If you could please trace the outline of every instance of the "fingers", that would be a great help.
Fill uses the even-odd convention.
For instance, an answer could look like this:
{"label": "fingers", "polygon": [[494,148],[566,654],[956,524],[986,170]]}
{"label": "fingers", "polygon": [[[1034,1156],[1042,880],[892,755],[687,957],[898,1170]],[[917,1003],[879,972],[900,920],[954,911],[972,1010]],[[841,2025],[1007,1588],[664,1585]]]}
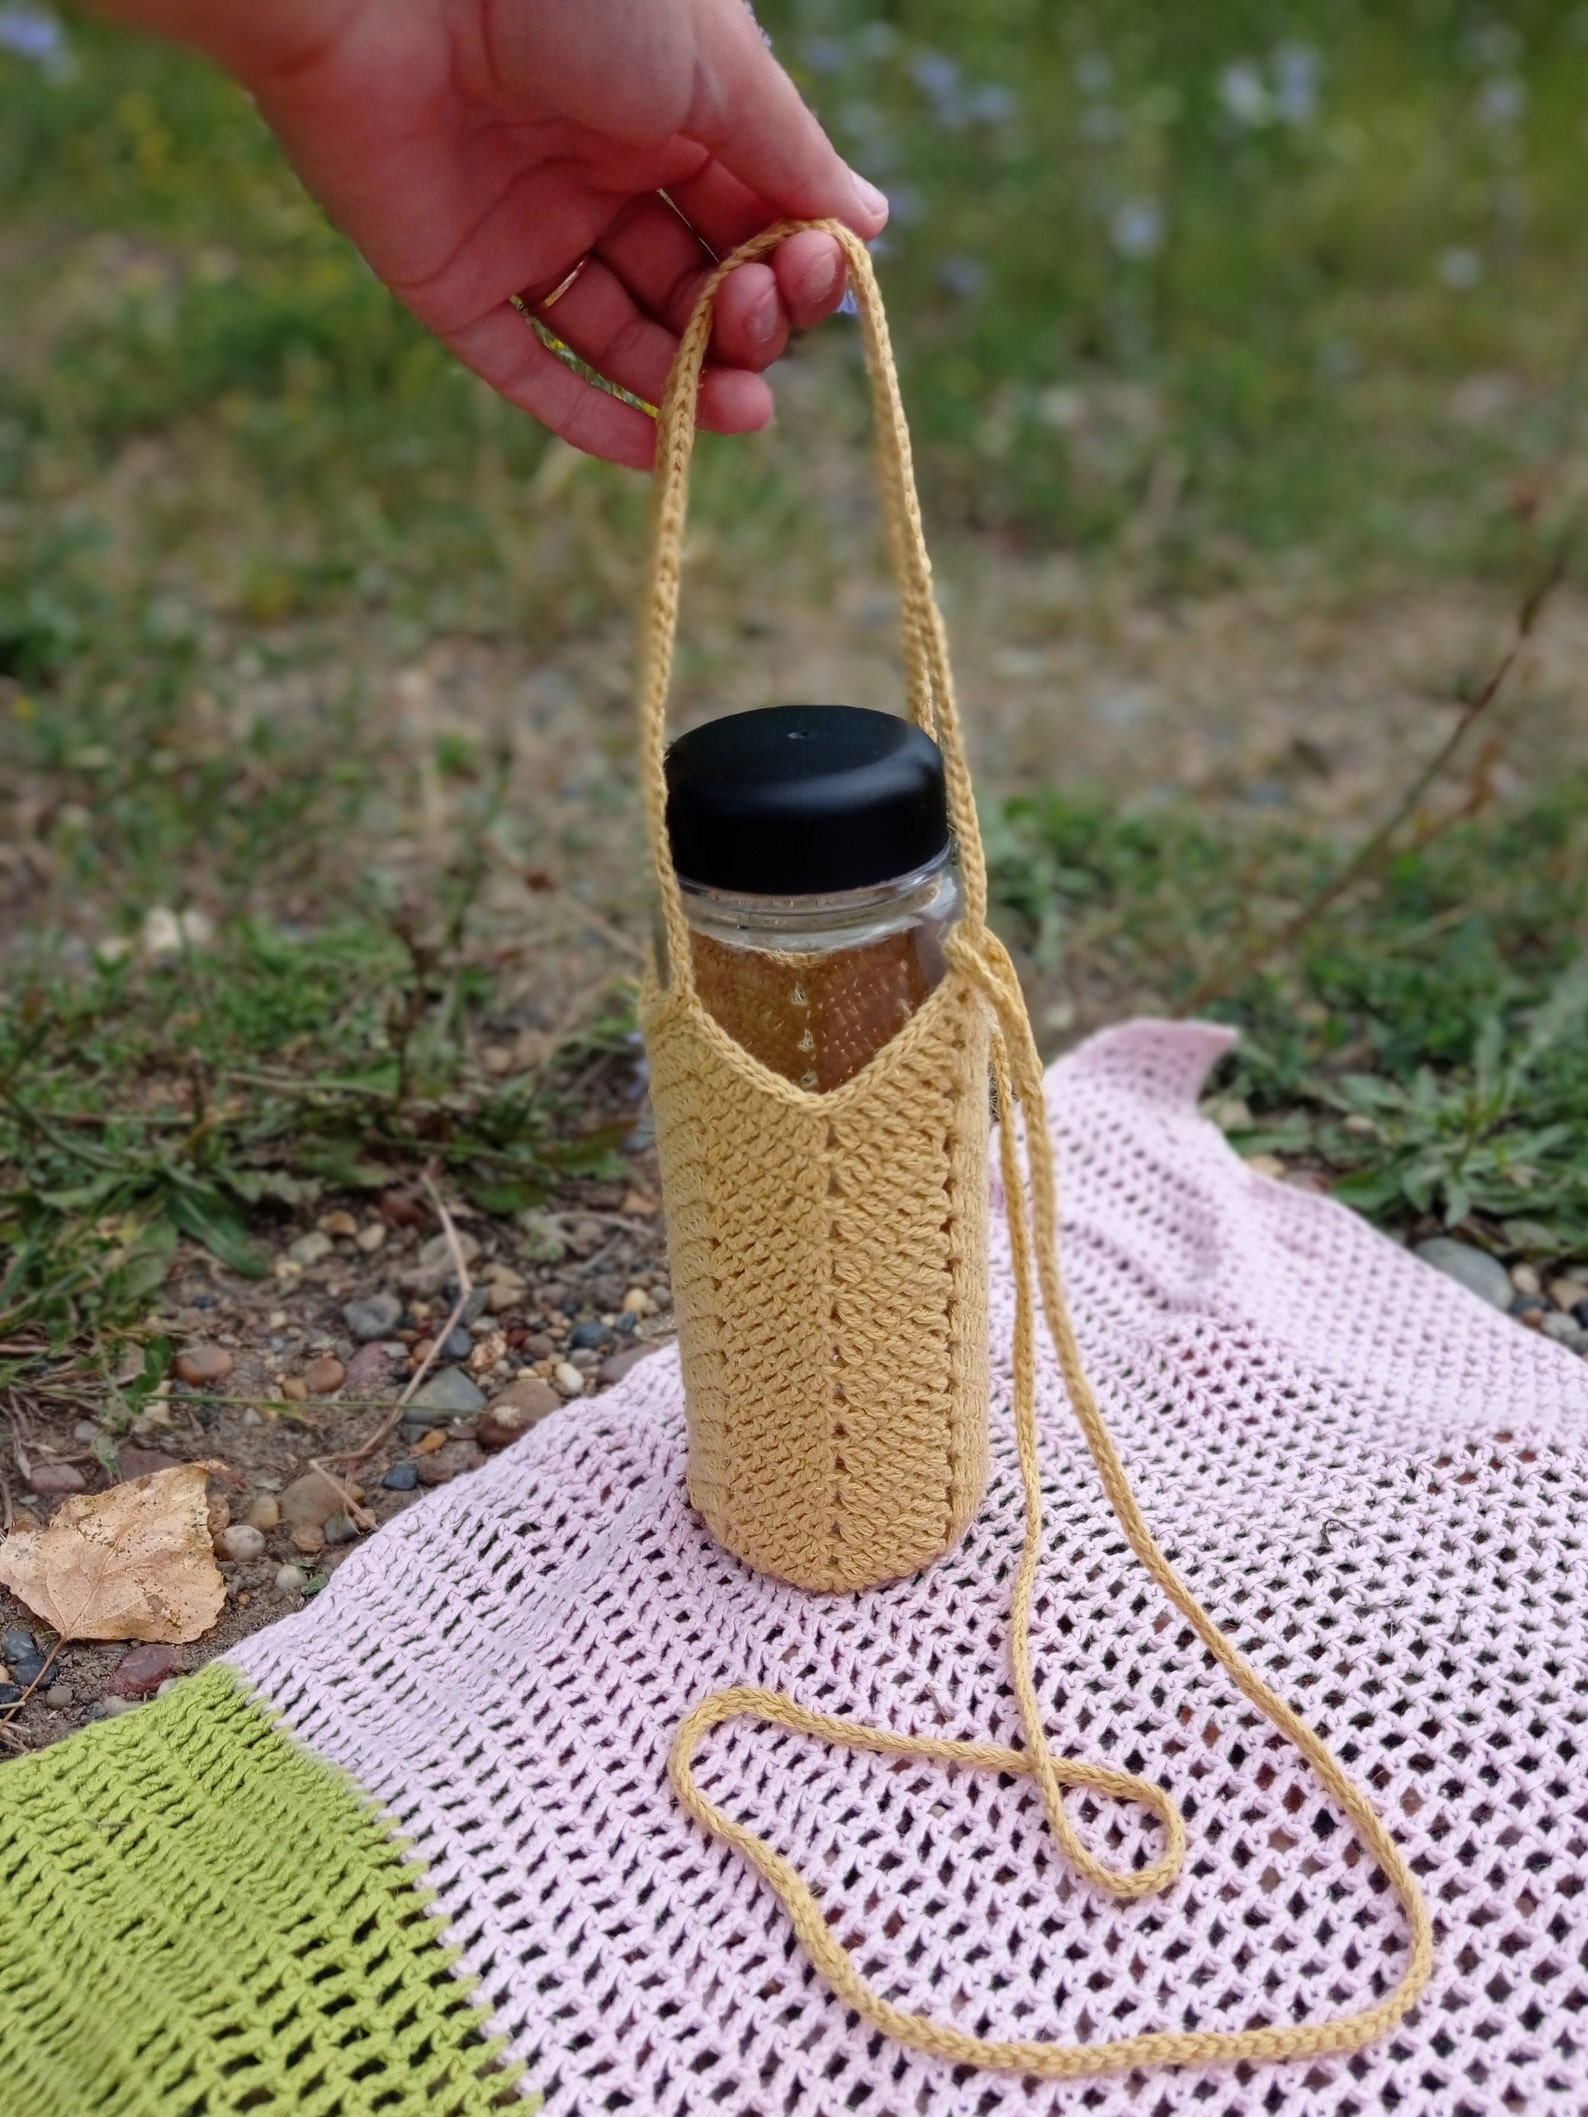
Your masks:
{"label": "fingers", "polygon": [[[550,310],[541,312],[541,320],[605,378],[652,404],[659,403],[678,343],[677,334],[642,311],[620,279],[598,258],[593,258]],[[769,422],[773,408],[769,387],[758,375],[740,368],[711,365],[703,373],[698,405],[698,422],[710,430],[733,433],[759,430]],[[759,315],[770,311],[779,331],[781,312],[772,292],[760,302],[752,289],[750,304]],[[773,274],[763,272],[770,291]]]}
{"label": "fingers", "polygon": [[774,217],[838,218],[866,239],[878,234],[888,219],[884,195],[847,167],[763,41],[750,12],[737,0],[694,0],[697,58],[692,104],[681,131],[708,147],[722,166],[758,196]]}
{"label": "fingers", "polygon": [[[714,258],[766,223],[766,208],[726,172],[719,170],[692,180],[673,194],[679,210],[657,195],[636,200],[603,236],[596,253],[626,287],[639,307],[679,334],[684,329]],[[783,354],[790,328],[808,328],[833,312],[843,295],[845,276],[843,255],[830,237],[808,230],[782,244],[769,264],[741,267],[720,290],[714,322],[713,353],[721,364],[759,372]]]}
{"label": "fingers", "polygon": [[655,462],[655,426],[646,414],[584,381],[543,345],[525,316],[506,304],[444,340],[463,362],[498,392],[580,450],[630,468],[649,471]]}
{"label": "fingers", "polygon": [[726,279],[717,294],[713,319],[713,350],[718,360],[734,368],[758,373],[780,358],[786,347],[791,322],[781,301],[778,282],[771,267],[760,263],[740,267]]}
{"label": "fingers", "polygon": [[829,236],[810,229],[787,238],[773,254],[772,265],[784,309],[794,328],[808,329],[833,313],[843,299],[847,276],[845,259],[836,242]]}

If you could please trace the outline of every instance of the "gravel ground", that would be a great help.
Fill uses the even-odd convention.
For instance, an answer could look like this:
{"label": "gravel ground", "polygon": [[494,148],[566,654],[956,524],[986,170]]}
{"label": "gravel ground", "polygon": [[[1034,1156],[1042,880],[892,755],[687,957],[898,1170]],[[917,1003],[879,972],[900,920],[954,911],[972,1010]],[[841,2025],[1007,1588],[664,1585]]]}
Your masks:
{"label": "gravel ground", "polygon": [[[13,1400],[14,1444],[4,1470],[8,1520],[48,1521],[74,1471],[88,1492],[169,1461],[213,1460],[216,1533],[257,1529],[258,1555],[226,1559],[227,1608],[212,1632],[164,1660],[120,1646],[68,1645],[0,1733],[15,1748],[36,1747],[196,1666],[312,1595],[362,1536],[561,1400],[608,1386],[622,1363],[671,1335],[663,1223],[635,1080],[620,1062],[590,1086],[592,1100],[638,1118],[623,1181],[570,1181],[529,1222],[460,1216],[483,1306],[462,1346],[438,1360],[462,1403],[502,1407],[494,1424],[472,1409],[445,1424],[392,1423],[391,1410],[451,1302],[440,1224],[421,1195],[322,1197],[311,1217],[273,1227],[273,1276],[242,1281],[187,1244],[162,1294],[159,1319],[199,1382],[177,1381],[127,1435],[100,1426],[90,1380]],[[1381,599],[1305,573],[1188,605],[1156,601],[1128,577],[1086,577],[1072,563],[966,543],[941,564],[973,754],[987,789],[1087,782],[1136,805],[1189,788],[1216,814],[1257,803],[1347,828],[1372,821],[1443,736],[1464,682],[1504,641],[1508,611],[1498,594],[1433,589]],[[346,652],[368,664],[367,695],[399,761],[433,756],[438,737],[511,729],[514,759],[509,809],[535,864],[498,862],[481,897],[477,925],[503,979],[502,1029],[482,1063],[506,1078],[535,1065],[556,1033],[642,958],[648,897],[631,780],[629,633],[615,624],[543,655],[510,641],[442,639],[409,661],[381,660],[379,641],[349,639]],[[695,551],[678,722],[775,697],[895,703],[898,683],[887,584],[869,555],[870,518],[860,463],[834,473],[831,596],[819,597],[803,560],[750,611],[731,556]],[[1515,688],[1527,735],[1483,767],[1501,791],[1549,774],[1582,718],[1588,602],[1563,596]],[[444,792],[421,772],[369,819],[372,853],[397,877],[434,870],[456,837]],[[282,1502],[318,1458],[340,1466],[363,1493],[356,1516],[321,1505],[319,1523],[288,1520]],[[90,936],[99,912],[30,881],[6,908],[10,938],[49,918]],[[277,689],[282,717],[314,708],[308,677],[243,671],[244,714]],[[1098,989],[1063,1024],[1063,1041],[1152,998]],[[344,1311],[381,1294],[400,1304],[375,1353],[362,1347]],[[14,1598],[0,1592],[13,1676],[34,1669],[19,1633],[41,1629]],[[1566,1331],[1568,1309],[1518,1301],[1519,1322]]]}
{"label": "gravel ground", "polygon": [[[211,1527],[227,1588],[222,1618],[198,1643],[173,1649],[73,1643],[62,1647],[43,1680],[3,1728],[12,1748],[36,1748],[192,1669],[315,1594],[357,1541],[437,1485],[469,1472],[566,1399],[597,1394],[673,1334],[663,1230],[650,1155],[636,1153],[630,1182],[571,1182],[539,1212],[512,1224],[461,1213],[455,1225],[475,1284],[472,1322],[440,1352],[405,1416],[396,1407],[459,1291],[447,1236],[418,1190],[330,1207],[301,1229],[284,1229],[273,1275],[263,1282],[232,1278],[202,1252],[185,1250],[164,1291],[160,1321],[180,1347],[174,1381],[125,1435],[113,1438],[60,1395],[34,1400],[16,1426],[19,1462],[6,1476],[6,1523],[49,1520],[66,1484],[89,1492],[181,1462],[211,1461]],[[28,1682],[34,1671],[21,1632],[46,1653],[52,1638],[11,1594],[0,1590],[0,1627],[10,1639],[5,1681]],[[352,1516],[314,1464],[325,1463],[362,1510]],[[424,1407],[431,1396],[466,1407],[454,1415]],[[379,1320],[381,1335],[364,1343],[349,1321],[367,1331]]]}

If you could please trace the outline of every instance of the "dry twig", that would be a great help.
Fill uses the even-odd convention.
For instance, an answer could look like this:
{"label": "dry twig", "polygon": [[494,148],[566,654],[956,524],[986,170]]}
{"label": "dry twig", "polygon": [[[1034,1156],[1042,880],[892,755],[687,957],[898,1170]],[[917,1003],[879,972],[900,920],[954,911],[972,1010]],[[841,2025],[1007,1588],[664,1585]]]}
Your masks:
{"label": "dry twig", "polygon": [[1546,571],[1526,596],[1518,612],[1511,639],[1480,689],[1466,704],[1446,740],[1419,771],[1389,816],[1363,843],[1335,877],[1273,933],[1245,945],[1199,983],[1174,1011],[1183,1018],[1226,996],[1244,980],[1291,947],[1347,893],[1381,866],[1399,833],[1477,723],[1490,711],[1522,656],[1552,595],[1564,580],[1575,548],[1580,519],[1575,519],[1559,541]]}
{"label": "dry twig", "polygon": [[[355,1450],[326,1459],[350,1469],[371,1457],[400,1422],[402,1413],[432,1369],[447,1338],[461,1321],[474,1287],[454,1221],[428,1170],[421,1181],[441,1223],[460,1290],[452,1310],[432,1340],[430,1349],[396,1403],[369,1438]],[[314,1459],[313,1467],[329,1477],[324,1461]]]}

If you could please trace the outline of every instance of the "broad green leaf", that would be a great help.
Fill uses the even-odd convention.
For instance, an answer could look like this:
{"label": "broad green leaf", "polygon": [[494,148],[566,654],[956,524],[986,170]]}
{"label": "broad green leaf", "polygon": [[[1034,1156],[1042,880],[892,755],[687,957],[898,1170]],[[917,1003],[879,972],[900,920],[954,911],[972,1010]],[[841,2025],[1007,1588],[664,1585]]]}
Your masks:
{"label": "broad green leaf", "polygon": [[232,1201],[213,1188],[184,1183],[170,1186],[166,1208],[179,1230],[204,1246],[228,1269],[247,1277],[265,1277],[270,1269],[270,1253],[250,1235],[245,1219]]}
{"label": "broad green leaf", "polygon": [[105,1307],[114,1312],[123,1312],[138,1308],[162,1285],[175,1256],[179,1232],[171,1220],[160,1218],[148,1224],[132,1246],[124,1260],[103,1282],[102,1297]]}

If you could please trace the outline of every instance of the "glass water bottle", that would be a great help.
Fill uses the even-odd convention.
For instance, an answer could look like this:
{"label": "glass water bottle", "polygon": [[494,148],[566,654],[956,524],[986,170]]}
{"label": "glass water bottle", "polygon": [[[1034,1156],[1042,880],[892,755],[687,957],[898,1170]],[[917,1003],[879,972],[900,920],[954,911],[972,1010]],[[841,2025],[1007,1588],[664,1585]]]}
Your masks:
{"label": "glass water bottle", "polygon": [[786,705],[730,715],[702,725],[673,742],[667,758],[669,836],[691,938],[695,981],[702,1003],[734,1040],[769,1068],[811,1091],[830,1091],[857,1074],[918,1010],[946,973],[945,935],[961,911],[959,881],[949,829],[943,759],[936,743],[912,722],[884,712],[843,706]]}

